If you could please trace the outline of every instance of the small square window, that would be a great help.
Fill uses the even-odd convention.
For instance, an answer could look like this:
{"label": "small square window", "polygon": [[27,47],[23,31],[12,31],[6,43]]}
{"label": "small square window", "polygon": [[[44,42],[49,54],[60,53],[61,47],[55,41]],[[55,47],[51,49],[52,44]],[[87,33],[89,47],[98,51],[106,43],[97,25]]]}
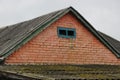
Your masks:
{"label": "small square window", "polygon": [[62,35],[66,35],[66,30],[59,30],[59,34]]}
{"label": "small square window", "polygon": [[72,28],[68,28],[58,27],[58,36],[64,38],[76,38],[76,29]]}
{"label": "small square window", "polygon": [[74,36],[74,31],[72,31],[68,30],[68,36]]}

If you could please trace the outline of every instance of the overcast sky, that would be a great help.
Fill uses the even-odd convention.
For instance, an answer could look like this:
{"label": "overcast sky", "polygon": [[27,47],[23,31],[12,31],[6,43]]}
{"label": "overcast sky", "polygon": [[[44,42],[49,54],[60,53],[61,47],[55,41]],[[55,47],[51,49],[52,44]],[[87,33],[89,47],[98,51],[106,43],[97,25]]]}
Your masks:
{"label": "overcast sky", "polygon": [[120,40],[120,0],[0,0],[0,27],[2,27],[13,24],[23,21],[31,19],[42,15],[50,12],[64,8],[71,6],[75,8],[86,20],[92,24],[94,28],[107,34],[119,40]]}

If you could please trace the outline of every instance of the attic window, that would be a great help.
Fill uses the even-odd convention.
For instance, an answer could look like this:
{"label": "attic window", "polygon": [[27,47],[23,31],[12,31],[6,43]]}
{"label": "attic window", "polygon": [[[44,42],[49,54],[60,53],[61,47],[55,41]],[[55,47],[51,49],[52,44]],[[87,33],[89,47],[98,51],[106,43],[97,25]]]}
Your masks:
{"label": "attic window", "polygon": [[76,32],[75,28],[68,28],[58,27],[58,36],[64,38],[76,38]]}
{"label": "attic window", "polygon": [[62,35],[64,35],[65,37],[66,33],[66,30],[59,30],[59,34]]}

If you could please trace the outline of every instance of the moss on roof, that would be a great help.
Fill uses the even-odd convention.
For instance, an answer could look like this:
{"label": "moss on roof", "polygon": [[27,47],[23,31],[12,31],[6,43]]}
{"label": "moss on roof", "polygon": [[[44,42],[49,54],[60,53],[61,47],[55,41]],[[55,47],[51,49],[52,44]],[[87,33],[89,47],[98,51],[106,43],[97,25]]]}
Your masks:
{"label": "moss on roof", "polygon": [[16,74],[25,76],[39,79],[41,78],[54,79],[120,79],[120,65],[11,65],[7,66],[9,65],[3,65],[5,66],[0,66],[0,70],[3,71],[11,73],[15,73]]}

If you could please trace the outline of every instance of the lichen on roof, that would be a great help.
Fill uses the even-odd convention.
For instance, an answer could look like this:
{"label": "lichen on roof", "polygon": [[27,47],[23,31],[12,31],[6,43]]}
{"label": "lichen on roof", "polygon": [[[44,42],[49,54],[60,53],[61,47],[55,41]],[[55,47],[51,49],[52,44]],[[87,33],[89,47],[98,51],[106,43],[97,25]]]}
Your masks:
{"label": "lichen on roof", "polygon": [[25,76],[39,79],[41,78],[56,79],[120,79],[120,65],[8,65],[10,66],[6,65],[4,66],[0,66],[0,71],[3,71],[17,74]]}

